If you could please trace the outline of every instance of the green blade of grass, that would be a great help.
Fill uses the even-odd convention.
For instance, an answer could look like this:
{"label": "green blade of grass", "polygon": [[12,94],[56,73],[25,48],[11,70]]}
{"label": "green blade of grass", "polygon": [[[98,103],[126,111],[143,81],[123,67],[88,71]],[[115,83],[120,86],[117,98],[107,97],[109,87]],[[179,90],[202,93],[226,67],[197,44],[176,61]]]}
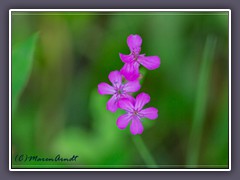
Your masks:
{"label": "green blade of grass", "polygon": [[200,147],[201,141],[202,131],[204,123],[206,111],[206,107],[208,91],[208,87],[210,76],[211,68],[212,66],[214,53],[216,45],[216,38],[212,36],[209,36],[206,41],[203,54],[202,62],[201,64],[199,77],[197,86],[196,99],[194,109],[192,129],[191,128],[189,143],[187,157],[186,166],[189,168],[196,168],[198,164]]}

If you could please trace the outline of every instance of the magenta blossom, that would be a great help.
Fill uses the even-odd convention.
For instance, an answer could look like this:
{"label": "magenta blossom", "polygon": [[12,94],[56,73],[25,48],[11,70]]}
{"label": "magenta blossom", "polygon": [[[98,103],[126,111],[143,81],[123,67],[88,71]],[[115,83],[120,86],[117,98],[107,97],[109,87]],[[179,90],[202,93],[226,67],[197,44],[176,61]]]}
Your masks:
{"label": "magenta blossom", "polygon": [[122,98],[126,98],[130,100],[131,100],[135,99],[128,93],[132,93],[137,91],[140,89],[140,85],[138,80],[134,81],[130,81],[124,84],[122,82],[122,76],[119,71],[111,71],[108,77],[111,82],[113,86],[111,86],[108,84],[104,82],[100,83],[98,86],[98,91],[100,95],[108,94],[113,95],[107,103],[107,109],[112,112],[115,112],[118,108],[118,101]]}
{"label": "magenta blossom", "polygon": [[150,70],[153,70],[159,67],[160,65],[160,58],[157,56],[145,56],[145,54],[140,54],[142,42],[142,38],[138,35],[129,35],[127,39],[127,43],[129,48],[130,48],[131,53],[129,55],[119,54],[121,59],[125,64],[124,65],[120,71],[125,77],[128,80],[132,81],[138,78],[140,74],[139,72],[139,68],[140,64]]}
{"label": "magenta blossom", "polygon": [[148,94],[144,93],[140,93],[139,96],[138,94],[135,101],[131,101],[128,99],[122,99],[118,101],[119,108],[124,109],[127,113],[122,115],[117,119],[117,123],[116,123],[119,129],[125,129],[131,120],[130,130],[133,135],[139,134],[143,134],[142,133],[144,129],[141,120],[141,118],[147,118],[153,120],[157,118],[158,116],[158,111],[156,108],[152,107],[146,108],[147,109],[142,109],[144,105],[148,103],[150,101],[150,97]]}

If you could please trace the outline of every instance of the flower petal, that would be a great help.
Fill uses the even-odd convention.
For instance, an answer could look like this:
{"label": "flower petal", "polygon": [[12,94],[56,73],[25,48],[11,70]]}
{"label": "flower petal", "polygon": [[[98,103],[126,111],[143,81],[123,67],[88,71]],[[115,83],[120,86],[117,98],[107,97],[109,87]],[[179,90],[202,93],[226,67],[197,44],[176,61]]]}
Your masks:
{"label": "flower petal", "polygon": [[114,94],[115,91],[113,87],[108,84],[104,82],[103,82],[99,84],[98,85],[98,93],[102,95],[107,94]]}
{"label": "flower petal", "polygon": [[122,98],[124,99],[120,99],[118,102],[118,107],[125,110],[129,112],[131,112],[133,108],[133,104],[132,104],[131,100],[130,100],[126,98]]}
{"label": "flower petal", "polygon": [[132,55],[126,55],[119,53],[120,59],[125,63],[129,63],[133,61],[134,60],[134,56]]}
{"label": "flower petal", "polygon": [[120,72],[116,70],[117,71],[114,71],[110,72],[109,76],[108,77],[111,82],[112,83],[114,87],[119,87],[122,83],[122,76]]}
{"label": "flower petal", "polygon": [[107,110],[112,111],[110,112],[115,112],[118,108],[118,103],[117,105],[118,101],[117,96],[115,95],[113,95],[109,100],[107,103]]}
{"label": "flower petal", "polygon": [[136,80],[139,76],[140,75],[139,70],[139,63],[137,62],[133,62],[131,63],[125,63],[121,70],[120,71],[124,76],[127,80],[132,81]]}
{"label": "flower petal", "polygon": [[160,58],[157,56],[139,56],[138,58],[138,62],[148,69],[151,70],[153,70],[159,67],[160,65]]}
{"label": "flower petal", "polygon": [[135,116],[133,116],[131,125],[130,126],[130,130],[133,135],[139,134],[143,134],[142,133],[144,129],[142,124],[139,118]]}
{"label": "flower petal", "polygon": [[137,95],[135,105],[135,109],[140,110],[142,109],[144,105],[148,103],[150,100],[150,96],[148,94],[144,93],[141,93]]}
{"label": "flower petal", "polygon": [[141,50],[142,40],[142,39],[139,35],[135,34],[137,35],[132,35],[128,36],[127,41],[128,47],[130,48],[131,52],[134,52],[135,54],[139,54]]}
{"label": "flower petal", "polygon": [[125,93],[124,95],[123,93],[121,99],[125,98],[129,100],[130,100],[130,101],[134,107],[135,102],[135,98],[133,97],[129,94]]}
{"label": "flower petal", "polygon": [[127,126],[131,119],[131,115],[127,114],[122,114],[124,115],[119,116],[116,123],[119,129],[125,129]]}
{"label": "flower petal", "polygon": [[140,115],[141,114],[145,117],[152,120],[156,119],[158,116],[158,109],[157,109],[153,107],[149,107],[149,108],[144,109],[140,111]]}
{"label": "flower petal", "polygon": [[137,80],[133,81],[130,81],[125,84],[123,88],[126,92],[137,92],[140,88],[141,87],[139,81]]}

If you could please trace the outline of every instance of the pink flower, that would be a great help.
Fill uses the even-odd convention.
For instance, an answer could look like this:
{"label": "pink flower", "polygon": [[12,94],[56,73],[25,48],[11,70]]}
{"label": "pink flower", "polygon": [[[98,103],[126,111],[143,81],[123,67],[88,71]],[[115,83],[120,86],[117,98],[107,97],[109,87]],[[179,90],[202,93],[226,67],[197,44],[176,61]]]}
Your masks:
{"label": "pink flower", "polygon": [[107,103],[107,109],[112,112],[115,112],[118,108],[118,101],[122,98],[126,98],[130,100],[131,100],[135,99],[128,93],[132,93],[137,91],[140,89],[140,85],[138,80],[134,81],[130,81],[124,84],[122,82],[122,76],[119,71],[111,71],[108,77],[111,82],[113,86],[111,86],[108,84],[104,82],[100,83],[98,86],[98,90],[99,94],[103,95],[108,94],[112,95],[112,96]]}
{"label": "pink flower", "polygon": [[124,109],[127,113],[122,115],[117,119],[117,123],[116,123],[119,129],[125,129],[130,121],[132,121],[130,126],[130,130],[133,135],[139,134],[143,134],[142,133],[144,129],[141,120],[141,118],[147,118],[153,120],[157,118],[158,116],[158,111],[156,108],[152,107],[146,108],[147,109],[142,109],[144,105],[148,103],[150,101],[150,97],[148,94],[144,93],[139,93],[141,94],[137,95],[135,102],[128,99],[123,99],[119,100],[118,104],[119,108]]}
{"label": "pink flower", "polygon": [[140,64],[150,70],[153,70],[159,67],[160,65],[160,58],[157,56],[145,56],[145,54],[140,54],[141,49],[142,39],[139,35],[131,35],[129,37],[128,35],[127,41],[128,47],[129,47],[131,52],[130,55],[126,55],[119,53],[120,57],[121,60],[125,63],[121,70],[120,71],[125,77],[126,79],[131,81],[135,80],[139,77],[140,73],[139,72],[139,68]]}

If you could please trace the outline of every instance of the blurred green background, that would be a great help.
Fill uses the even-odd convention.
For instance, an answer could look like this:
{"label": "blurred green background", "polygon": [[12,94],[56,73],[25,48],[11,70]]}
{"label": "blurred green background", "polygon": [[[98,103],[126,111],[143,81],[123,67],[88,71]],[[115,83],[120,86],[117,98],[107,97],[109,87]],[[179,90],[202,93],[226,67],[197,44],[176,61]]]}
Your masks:
{"label": "blurred green background", "polygon": [[[148,167],[169,168],[228,168],[228,162],[228,35],[228,12],[104,12],[100,13],[76,12],[12,12],[12,48],[16,55],[12,54],[15,59],[12,65],[12,162],[13,168],[144,168]],[[109,72],[121,68],[123,64],[119,57],[119,53],[129,54],[126,39],[131,34],[138,34],[143,38],[142,53],[149,55],[158,55],[161,59],[161,67],[153,71],[147,71],[140,92],[150,93],[151,101],[147,106],[152,106],[159,109],[159,117],[154,121],[144,120],[143,124],[145,129],[141,136],[134,136],[130,134],[129,127],[125,130],[119,130],[116,125],[116,119],[123,112],[119,110],[114,114],[106,110],[106,103],[110,96],[102,96],[97,93],[97,85],[101,82],[109,82],[108,77]],[[35,155],[42,157],[55,157],[58,153],[63,157],[79,156],[76,162],[15,162],[14,158],[20,154]],[[150,155],[155,162],[155,166],[150,165],[147,159]]]}

